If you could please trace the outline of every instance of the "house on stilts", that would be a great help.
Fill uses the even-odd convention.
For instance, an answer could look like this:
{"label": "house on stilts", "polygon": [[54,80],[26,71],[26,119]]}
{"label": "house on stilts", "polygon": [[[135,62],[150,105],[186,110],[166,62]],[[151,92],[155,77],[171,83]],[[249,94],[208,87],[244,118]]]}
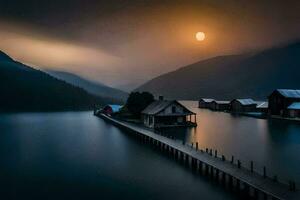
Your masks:
{"label": "house on stilts", "polygon": [[146,107],[142,112],[142,119],[143,123],[146,127],[153,128],[178,127],[193,127],[197,126],[196,117],[196,113],[193,112],[188,109],[176,100],[163,100],[161,97],[160,100],[155,101]]}

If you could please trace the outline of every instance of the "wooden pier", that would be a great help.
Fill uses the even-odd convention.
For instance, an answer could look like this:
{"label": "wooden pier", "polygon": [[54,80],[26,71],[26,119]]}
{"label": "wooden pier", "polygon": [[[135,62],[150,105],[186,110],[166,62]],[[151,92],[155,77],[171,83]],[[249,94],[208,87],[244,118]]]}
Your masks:
{"label": "wooden pier", "polygon": [[96,114],[101,118],[115,125],[120,128],[124,129],[137,136],[144,142],[149,144],[168,154],[176,160],[185,164],[193,170],[200,174],[211,178],[211,179],[235,192],[239,193],[246,198],[255,199],[300,200],[300,194],[293,181],[289,185],[281,183],[275,178],[270,178],[266,176],[266,169],[264,168],[264,174],[261,175],[253,171],[253,162],[251,162],[251,170],[244,168],[239,160],[237,165],[233,164],[234,160],[233,156],[230,160],[226,160],[225,156],[219,157],[217,151],[208,150],[210,149],[201,150],[197,143],[190,146],[184,144],[180,141],[165,137],[137,125],[117,120],[102,114]]}

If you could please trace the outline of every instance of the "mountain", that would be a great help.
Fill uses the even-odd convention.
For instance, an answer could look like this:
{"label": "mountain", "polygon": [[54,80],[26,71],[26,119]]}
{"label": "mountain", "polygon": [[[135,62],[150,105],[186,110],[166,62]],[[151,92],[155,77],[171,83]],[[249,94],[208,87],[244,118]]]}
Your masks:
{"label": "mountain", "polygon": [[71,110],[84,110],[91,109],[96,104],[103,104],[107,103],[107,99],[101,98],[90,94],[78,87],[76,87],[63,81],[57,79],[43,72],[25,65],[19,62],[15,61],[6,54],[0,51],[0,91],[1,95],[0,100],[0,111],[48,111]]}
{"label": "mountain", "polygon": [[125,102],[128,96],[128,94],[127,93],[122,91],[105,85],[105,84],[93,82],[71,73],[60,71],[47,70],[46,73],[47,73],[59,79],[66,81],[66,82],[84,89],[90,93],[101,97],[110,98]]}
{"label": "mountain", "polygon": [[184,99],[197,100],[202,97],[207,97],[212,98],[229,100],[235,98],[244,98],[248,97],[260,100],[266,99],[268,94],[273,90],[277,88],[289,88],[293,89],[300,88],[300,42],[295,42],[287,45],[269,49],[254,54],[238,55],[221,56],[209,59],[192,64],[169,73],[164,74],[145,83],[136,90],[141,91],[149,91],[156,95],[163,95],[168,98],[177,99]]}

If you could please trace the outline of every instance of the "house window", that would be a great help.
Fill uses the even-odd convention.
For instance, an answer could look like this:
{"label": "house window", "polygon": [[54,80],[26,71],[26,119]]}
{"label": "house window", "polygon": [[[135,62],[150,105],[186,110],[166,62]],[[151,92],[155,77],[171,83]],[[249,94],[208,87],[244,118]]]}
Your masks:
{"label": "house window", "polygon": [[172,106],[172,113],[176,113],[176,107],[174,106]]}
{"label": "house window", "polygon": [[149,123],[150,125],[153,124],[153,117],[151,115],[149,118]]}

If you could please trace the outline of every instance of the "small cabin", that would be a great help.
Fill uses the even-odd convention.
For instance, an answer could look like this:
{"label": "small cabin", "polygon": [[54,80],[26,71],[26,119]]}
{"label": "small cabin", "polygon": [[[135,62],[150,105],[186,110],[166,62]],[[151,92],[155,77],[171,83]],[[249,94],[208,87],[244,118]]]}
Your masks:
{"label": "small cabin", "polygon": [[198,107],[201,108],[211,108],[211,104],[214,100],[215,99],[201,98],[198,102]]}
{"label": "small cabin", "polygon": [[300,102],[295,102],[293,103],[288,107],[286,112],[287,116],[287,117],[294,118],[300,118]]}
{"label": "small cabin", "polygon": [[118,105],[108,104],[110,105],[106,105],[102,110],[102,114],[103,113],[107,115],[111,115],[114,114],[118,112],[120,112],[120,110],[121,110],[123,106],[122,105]]}
{"label": "small cabin", "polygon": [[248,112],[255,112],[256,110],[257,103],[252,99],[235,99],[230,102],[230,110],[233,112],[239,113]]}
{"label": "small cabin", "polygon": [[300,90],[282,89],[278,89],[276,90],[275,90],[270,94],[268,98],[269,106],[269,114],[272,115],[277,115],[284,116],[288,115],[289,111],[287,110],[290,105],[296,102],[300,102]]}
{"label": "small cabin", "polygon": [[152,128],[175,127],[184,127],[195,126],[197,125],[196,120],[196,114],[188,109],[176,100],[171,101],[169,100],[157,100],[152,103],[145,108],[142,112],[142,116],[143,124],[147,127]]}
{"label": "small cabin", "polygon": [[210,108],[213,110],[218,111],[225,111],[230,109],[230,101],[218,101],[214,100],[211,104]]}

